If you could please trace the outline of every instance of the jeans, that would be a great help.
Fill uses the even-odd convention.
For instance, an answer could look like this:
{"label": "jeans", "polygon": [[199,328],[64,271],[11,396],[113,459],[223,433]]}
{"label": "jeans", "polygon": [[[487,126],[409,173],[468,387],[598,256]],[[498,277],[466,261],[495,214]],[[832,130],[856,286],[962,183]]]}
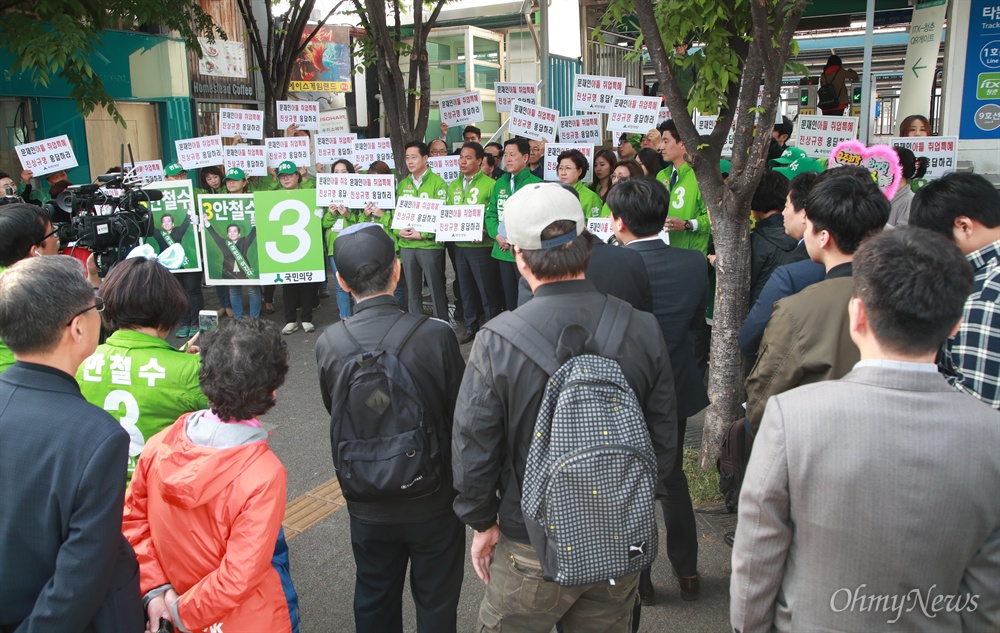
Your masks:
{"label": "jeans", "polygon": [[336,296],[340,317],[342,320],[350,317],[352,313],[352,298],[350,294],[342,289],[335,276],[337,269],[333,256],[329,256],[328,260],[332,271],[329,277],[330,282],[335,288]]}
{"label": "jeans", "polygon": [[247,289],[249,300],[249,316],[253,318],[259,318],[261,310],[262,298],[261,286],[250,285],[248,286],[229,286],[229,292],[230,302],[234,314],[234,318],[241,318],[244,313],[244,308],[242,291],[244,287]]}
{"label": "jeans", "polygon": [[226,286],[215,286],[215,289],[220,308],[227,309],[231,309],[230,294],[230,287]]}

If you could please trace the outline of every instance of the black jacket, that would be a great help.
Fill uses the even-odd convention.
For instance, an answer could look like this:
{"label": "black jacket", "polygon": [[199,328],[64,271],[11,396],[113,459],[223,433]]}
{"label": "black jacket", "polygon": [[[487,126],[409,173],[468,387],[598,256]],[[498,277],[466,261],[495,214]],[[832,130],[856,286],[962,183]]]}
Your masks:
{"label": "black jacket", "polygon": [[[451,464],[450,441],[455,403],[465,366],[454,331],[446,322],[428,318],[410,337],[403,349],[397,351],[396,355],[412,376],[426,403],[425,419],[437,429],[444,453],[444,463]],[[454,492],[447,467],[445,479],[437,493],[416,499],[404,501],[365,503],[348,501],[348,511],[356,518],[367,523],[417,523],[450,513]],[[378,296],[360,301],[354,308],[355,314],[346,322],[351,334],[362,347],[374,348],[402,312],[392,296]],[[336,351],[332,338],[341,328],[328,327],[317,341],[316,350],[321,393],[326,410],[331,411],[334,386],[344,362]],[[412,314],[403,318],[415,319]]]}
{"label": "black jacket", "polygon": [[[548,375],[536,364],[486,325],[474,342],[456,406],[453,439],[453,473],[457,492],[453,509],[461,521],[481,532],[497,523],[506,538],[528,543],[520,502],[524,472],[535,423]],[[673,466],[677,448],[673,381],[665,344],[653,315],[634,310],[617,358],[644,411],[658,465],[659,478],[662,482]],[[517,315],[531,323],[547,340],[557,341],[564,327],[575,322],[595,332],[607,299],[587,279],[543,284],[532,300],[517,309]],[[494,320],[508,318],[504,312]]]}
{"label": "black jacket", "polygon": [[779,266],[784,264],[797,245],[797,240],[785,233],[782,213],[776,213],[771,216],[758,221],[750,236],[751,244],[751,291],[749,303],[751,307],[755,304],[772,272]]}

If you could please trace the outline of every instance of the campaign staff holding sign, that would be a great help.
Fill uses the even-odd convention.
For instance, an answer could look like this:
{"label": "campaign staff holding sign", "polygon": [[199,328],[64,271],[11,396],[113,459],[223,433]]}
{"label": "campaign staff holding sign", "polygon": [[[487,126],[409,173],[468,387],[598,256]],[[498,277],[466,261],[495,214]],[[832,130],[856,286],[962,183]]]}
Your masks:
{"label": "campaign staff holding sign", "polygon": [[483,228],[485,205],[446,205],[441,207],[440,213],[435,231],[436,240],[440,242],[462,242],[481,241]]}
{"label": "campaign staff holding sign", "polygon": [[258,278],[258,256],[257,252],[254,202],[252,194],[240,194],[220,195],[208,194],[199,196],[199,203],[205,229],[204,250],[206,266],[206,282],[212,285],[247,285],[248,281],[255,283]]}
{"label": "campaign staff holding sign", "polygon": [[923,179],[937,179],[955,170],[957,165],[956,158],[958,137],[951,136],[949,137],[899,137],[890,139],[889,145],[908,148],[918,157],[926,157],[928,161],[928,167]]}
{"label": "campaign staff holding sign", "polygon": [[661,102],[661,97],[647,97],[627,95],[617,95],[612,98],[612,108],[608,117],[607,130],[612,131],[644,134],[656,126]]}
{"label": "campaign staff holding sign", "polygon": [[471,92],[451,97],[442,97],[439,101],[440,116],[443,123],[451,127],[479,122],[484,120],[480,92]]}
{"label": "campaign staff holding sign", "polygon": [[192,184],[190,180],[171,180],[147,184],[146,189],[154,189],[162,191],[163,199],[147,202],[153,218],[153,231],[151,236],[144,238],[144,242],[151,245],[158,254],[175,244],[181,244],[185,253],[185,258],[180,268],[170,271],[176,273],[200,271],[202,266],[198,231],[191,229],[192,223],[197,224],[197,219]]}
{"label": "campaign staff holding sign", "polygon": [[224,163],[225,169],[239,168],[248,176],[267,176],[266,148],[262,146],[238,145],[224,147]]}
{"label": "campaign staff holding sign", "polygon": [[187,170],[221,164],[223,160],[223,147],[221,136],[216,135],[174,141],[179,163]]}
{"label": "campaign staff holding sign", "polygon": [[67,135],[61,136],[16,146],[15,150],[18,155],[22,168],[28,171],[32,171],[35,177],[71,169],[78,166],[73,150]]}
{"label": "campaign staff holding sign", "polygon": [[276,105],[278,129],[287,129],[290,125],[295,125],[301,130],[318,130],[319,124],[319,103],[315,101],[278,101]]}
{"label": "campaign staff holding sign", "polygon": [[422,233],[434,233],[436,229],[438,218],[443,201],[435,198],[421,198],[405,195],[398,198],[391,226],[393,230],[400,231],[407,228],[411,228]]}
{"label": "campaign staff holding sign", "polygon": [[829,156],[832,150],[842,142],[855,139],[857,135],[859,118],[855,117],[804,115],[798,117],[799,134],[796,146],[804,151],[812,158],[824,158]]}
{"label": "campaign staff holding sign", "polygon": [[293,163],[298,167],[310,167],[310,145],[308,136],[297,136],[294,137],[267,138],[265,142],[267,150],[267,167],[276,169],[282,162],[289,161]]}
{"label": "campaign staff holding sign", "polygon": [[[625,79],[620,77],[595,76],[579,74],[575,76],[574,87],[573,108],[578,111],[585,112],[595,112],[608,113],[612,111],[614,95],[623,95],[625,91]],[[643,132],[648,131],[648,127]]]}
{"label": "campaign staff holding sign", "polygon": [[220,136],[230,138],[238,136],[245,139],[263,140],[264,115],[263,111],[257,111],[240,109],[220,108],[219,113],[219,128]]}
{"label": "campaign staff holding sign", "polygon": [[520,101],[515,101],[512,105],[512,111],[509,128],[509,133],[514,136],[523,136],[530,139],[549,142],[554,142],[556,137],[557,124],[559,112],[556,110],[533,105]]}
{"label": "campaign staff holding sign", "polygon": [[517,83],[495,82],[496,111],[499,113],[511,113],[511,103],[516,100],[524,101],[531,104],[537,104],[537,89],[535,84],[531,83]]}

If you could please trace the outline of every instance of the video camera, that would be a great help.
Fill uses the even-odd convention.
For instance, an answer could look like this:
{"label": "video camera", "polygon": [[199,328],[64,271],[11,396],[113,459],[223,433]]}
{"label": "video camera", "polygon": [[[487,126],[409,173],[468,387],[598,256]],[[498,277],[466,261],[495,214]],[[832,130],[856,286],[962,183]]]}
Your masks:
{"label": "video camera", "polygon": [[0,206],[16,203],[22,203],[23,199],[19,196],[14,188],[9,186],[4,188],[0,197]]}

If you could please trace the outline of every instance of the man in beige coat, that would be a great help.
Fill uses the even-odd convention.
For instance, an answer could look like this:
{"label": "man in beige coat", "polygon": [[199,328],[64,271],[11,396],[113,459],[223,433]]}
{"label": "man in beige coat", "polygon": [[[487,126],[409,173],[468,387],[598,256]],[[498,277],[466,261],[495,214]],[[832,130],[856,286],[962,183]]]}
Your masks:
{"label": "man in beige coat", "polygon": [[852,290],[852,256],[864,240],[881,231],[887,221],[890,211],[889,201],[873,182],[868,171],[858,167],[841,167],[824,172],[817,179],[807,198],[805,209],[806,221],[804,240],[811,259],[825,266],[826,276],[824,280],[776,303],[758,352],[758,359],[747,380],[747,416],[755,433],[759,426],[768,398],[804,384],[839,378],[845,375],[859,358],[858,351],[849,334],[847,306]]}
{"label": "man in beige coat", "polygon": [[937,349],[957,330],[966,297],[972,288],[972,272],[956,246],[929,231],[908,227],[876,236],[861,246],[854,261],[853,294],[848,307],[850,335],[859,348],[861,360],[845,378],[797,388],[769,399],[742,488],[731,578],[731,630],[742,633],[762,631],[1000,631],[1000,479],[1000,429],[995,410],[970,395],[953,390],[934,364]]}

